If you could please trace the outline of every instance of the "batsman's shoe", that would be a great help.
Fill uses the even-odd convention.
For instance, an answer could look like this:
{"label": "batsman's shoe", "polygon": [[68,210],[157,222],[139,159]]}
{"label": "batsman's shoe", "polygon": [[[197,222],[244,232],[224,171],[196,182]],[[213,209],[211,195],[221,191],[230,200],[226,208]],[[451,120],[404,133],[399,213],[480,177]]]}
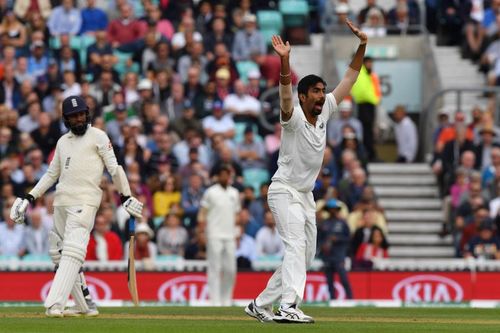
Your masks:
{"label": "batsman's shoe", "polygon": [[292,306],[285,308],[282,305],[275,314],[273,320],[278,323],[314,323],[314,319],[312,317],[305,314],[299,309],[295,303]]}
{"label": "batsman's shoe", "polygon": [[99,315],[99,312],[95,303],[91,300],[86,299],[86,303],[87,301],[88,310],[84,311],[77,307],[76,306],[65,309],[63,313],[65,317],[78,317],[82,316],[91,317],[95,317]]}
{"label": "batsman's shoe", "polygon": [[52,308],[47,308],[45,313],[46,317],[55,318],[60,318],[64,317],[63,311],[61,309],[54,307],[50,307]]}
{"label": "batsman's shoe", "polygon": [[250,316],[254,318],[263,323],[272,322],[274,316],[272,312],[272,307],[271,309],[264,307],[258,307],[255,303],[255,301],[253,301],[247,305],[245,309],[245,312]]}

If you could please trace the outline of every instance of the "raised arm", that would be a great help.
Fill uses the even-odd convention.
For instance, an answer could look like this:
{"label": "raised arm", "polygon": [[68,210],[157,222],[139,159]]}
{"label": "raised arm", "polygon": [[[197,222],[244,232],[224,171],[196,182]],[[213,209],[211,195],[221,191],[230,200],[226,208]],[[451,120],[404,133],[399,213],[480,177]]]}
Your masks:
{"label": "raised arm", "polygon": [[351,30],[359,39],[360,43],[356,52],[343,78],[337,86],[333,91],[333,94],[338,105],[350,92],[352,87],[355,83],[361,69],[368,39],[366,34],[353,25],[354,24],[350,21],[348,19],[346,23]]}
{"label": "raised arm", "polygon": [[281,118],[283,121],[287,121],[291,118],[293,111],[292,84],[291,86],[291,73],[289,61],[289,57],[291,49],[289,42],[283,43],[283,42],[280,36],[274,35],[272,38],[272,44],[275,51],[280,57],[281,61],[280,76],[279,92],[280,100]]}

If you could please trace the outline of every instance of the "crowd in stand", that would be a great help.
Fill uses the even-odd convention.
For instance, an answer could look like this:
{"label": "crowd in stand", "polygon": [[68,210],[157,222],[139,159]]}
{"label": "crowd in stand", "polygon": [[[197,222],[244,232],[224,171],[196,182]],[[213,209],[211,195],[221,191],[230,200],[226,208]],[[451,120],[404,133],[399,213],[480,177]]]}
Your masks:
{"label": "crowd in stand", "polygon": [[[214,181],[214,171],[222,165],[232,165],[233,184],[240,192],[242,209],[238,216],[237,256],[240,267],[251,267],[251,261],[282,256],[283,247],[267,204],[267,191],[270,179],[276,169],[281,127],[277,122],[273,130],[265,129],[259,120],[264,111],[258,97],[267,89],[278,86],[280,57],[269,52],[269,43],[258,30],[256,13],[270,4],[266,1],[201,1],[195,5],[190,1],[115,0],[109,1],[87,0],[76,6],[72,1],[19,0],[0,2],[0,204],[3,212],[0,227],[0,255],[28,258],[47,255],[47,233],[52,224],[53,193],[49,192],[30,209],[26,225],[16,225],[9,219],[9,209],[16,196],[24,196],[48,169],[57,139],[67,131],[61,119],[61,101],[69,95],[82,95],[89,106],[93,118],[92,125],[107,131],[119,162],[126,170],[133,196],[145,203],[143,222],[137,226],[136,258],[154,265],[155,259],[178,257],[189,259],[206,259],[205,225],[196,222],[203,192]],[[327,262],[339,245],[358,267],[369,267],[373,257],[387,257],[387,223],[372,188],[367,183],[367,164],[372,158],[366,148],[366,128],[353,114],[354,105],[349,99],[339,105],[340,116],[328,125],[328,143],[322,169],[313,192],[318,205],[317,223],[320,229],[319,254]],[[104,194],[87,251],[87,259],[103,261],[126,259],[128,215],[120,205],[109,177],[103,176],[101,186]],[[411,1],[396,1],[394,10],[386,14],[372,1],[358,14],[358,22],[373,36],[382,35],[379,29],[368,25],[377,15],[408,33],[411,26],[420,22],[418,7]],[[335,5],[337,15],[353,15],[344,6],[348,2],[339,0]],[[343,224],[341,232],[333,225]],[[293,74],[293,85],[299,79]]]}

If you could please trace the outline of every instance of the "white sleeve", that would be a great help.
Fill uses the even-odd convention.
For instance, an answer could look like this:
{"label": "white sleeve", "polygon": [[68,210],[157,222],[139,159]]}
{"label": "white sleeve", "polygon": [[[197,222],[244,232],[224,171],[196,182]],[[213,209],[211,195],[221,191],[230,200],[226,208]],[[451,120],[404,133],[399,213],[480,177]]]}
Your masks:
{"label": "white sleeve", "polygon": [[301,107],[296,107],[293,112],[289,120],[288,121],[284,121],[281,117],[281,111],[280,114],[280,122],[284,130],[288,130],[293,131],[298,128],[299,125],[302,118],[301,117],[300,113],[304,112],[302,111]]}
{"label": "white sleeve", "polygon": [[58,141],[58,143],[56,146],[55,153],[51,162],[46,172],[38,182],[34,188],[29,192],[35,199],[43,195],[59,178],[61,169],[59,153],[60,146]]}
{"label": "white sleeve", "polygon": [[206,190],[202,197],[202,198],[200,202],[200,207],[202,207],[206,209],[208,209],[210,205],[210,188]]}
{"label": "white sleeve", "polygon": [[328,119],[332,118],[337,111],[338,109],[337,102],[333,93],[329,93],[326,95],[325,102],[325,103],[323,107],[323,111],[327,110],[325,111],[329,112],[327,114]]}

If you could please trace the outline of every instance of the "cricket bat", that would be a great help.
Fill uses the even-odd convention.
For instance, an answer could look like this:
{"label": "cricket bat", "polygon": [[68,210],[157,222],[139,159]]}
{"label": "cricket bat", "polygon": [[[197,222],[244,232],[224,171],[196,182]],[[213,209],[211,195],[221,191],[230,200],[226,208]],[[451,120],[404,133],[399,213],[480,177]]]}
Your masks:
{"label": "cricket bat", "polygon": [[138,306],[139,302],[136,277],[135,260],[135,219],[132,215],[129,220],[129,246],[128,251],[129,249],[128,268],[128,286],[131,297],[133,302],[135,306]]}

